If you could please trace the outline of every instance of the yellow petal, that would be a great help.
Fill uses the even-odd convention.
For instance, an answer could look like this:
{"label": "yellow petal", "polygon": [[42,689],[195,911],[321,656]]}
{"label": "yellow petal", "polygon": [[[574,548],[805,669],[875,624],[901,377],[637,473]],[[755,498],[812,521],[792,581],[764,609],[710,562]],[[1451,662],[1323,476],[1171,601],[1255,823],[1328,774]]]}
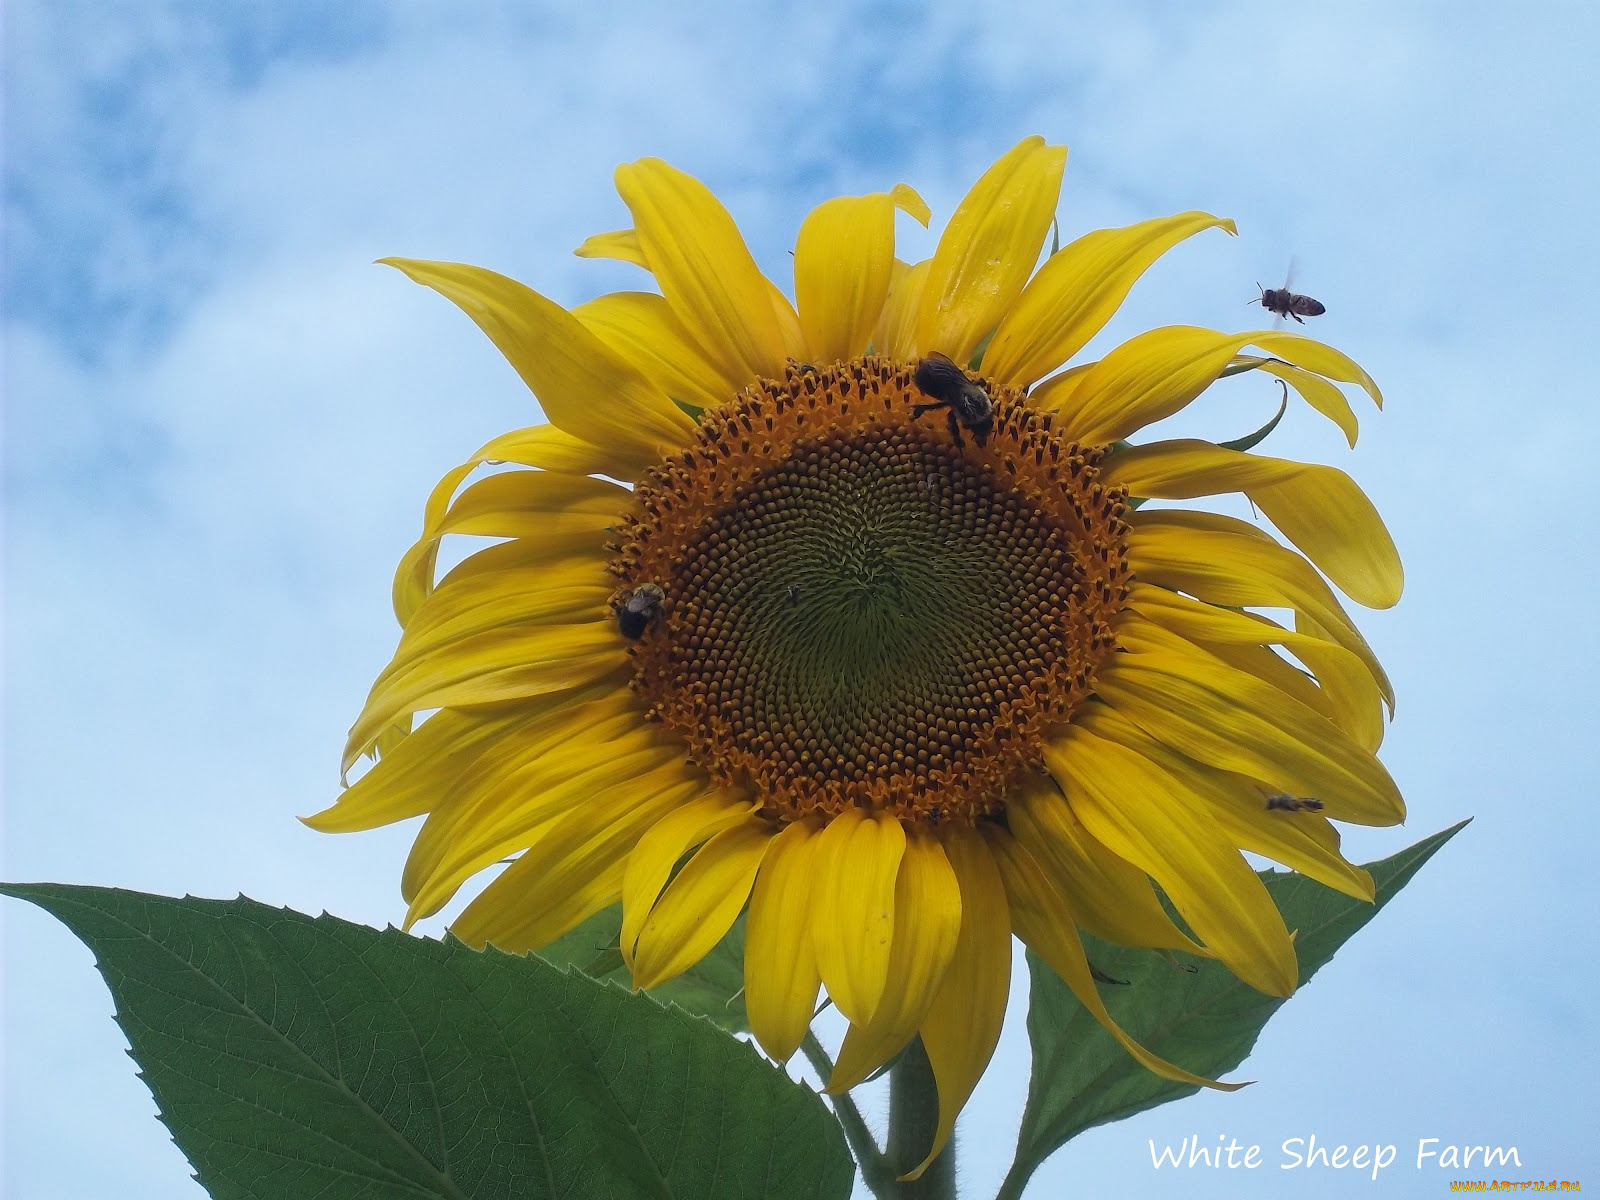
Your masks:
{"label": "yellow petal", "polygon": [[961,899],[961,926],[954,957],[921,1023],[920,1034],[934,1075],[939,1099],[939,1120],[928,1158],[904,1178],[916,1179],[937,1156],[951,1136],[958,1115],[988,1065],[1000,1035],[1008,999],[1011,961],[1011,923],[1002,880],[992,854],[975,831],[954,826],[940,832],[948,859],[956,875]]}
{"label": "yellow petal", "polygon": [[1199,761],[1254,778],[1278,791],[1324,799],[1331,817],[1356,823],[1383,826],[1403,821],[1405,810],[1398,788],[1381,763],[1325,717],[1252,676],[1239,672],[1178,636],[1125,614],[1117,633],[1119,643],[1131,652],[1114,656],[1097,681],[1096,693],[1162,742]]}
{"label": "yellow petal", "polygon": [[573,309],[573,314],[617,351],[649,375],[668,396],[698,408],[716,407],[727,403],[747,381],[729,379],[700,351],[663,296],[641,292],[609,293]]}
{"label": "yellow petal", "polygon": [[844,361],[861,353],[870,339],[888,293],[894,261],[894,220],[897,207],[912,211],[913,204],[925,215],[927,206],[906,185],[898,185],[894,192],[831,199],[816,207],[801,225],[795,249],[795,287],[800,321],[810,362],[822,364]]}
{"label": "yellow petal", "polygon": [[1085,828],[1053,780],[1043,775],[1031,778],[1007,805],[1008,824],[1013,834],[1043,867],[1071,906],[1080,924],[1094,935],[1121,945],[1179,949],[1198,954],[1205,952],[1172,923],[1155,894],[1147,875],[1104,847]]}
{"label": "yellow petal", "polygon": [[[509,715],[444,711],[424,722],[416,732],[398,742],[330,807],[302,821],[312,828],[327,833],[364,831],[423,814],[438,800],[443,784],[486,746],[513,734],[519,725],[537,714],[520,709]],[[554,695],[541,698],[548,707],[563,703],[566,698]]]}
{"label": "yellow petal", "polygon": [[785,355],[785,339],[771,296],[771,285],[756,266],[732,218],[703,183],[657,159],[647,158],[616,168],[616,188],[630,210],[645,257],[667,300],[705,354],[728,380],[781,377]]}
{"label": "yellow petal", "polygon": [[[615,755],[647,749],[656,742],[631,692],[624,687],[589,703],[559,707],[519,727],[514,736],[486,747],[440,786],[431,811],[415,838],[402,875],[402,895],[410,904],[460,843],[478,835],[476,830],[554,783],[568,780]],[[540,821],[559,814],[545,809]]]}
{"label": "yellow petal", "polygon": [[961,925],[962,899],[958,879],[938,838],[929,830],[914,826],[908,833],[896,883],[894,902],[894,927],[884,993],[869,1023],[851,1026],[842,1044],[827,1090],[835,1093],[850,1089],[910,1042],[933,999],[954,956]]}
{"label": "yellow petal", "polygon": [[748,799],[718,791],[684,805],[656,824],[641,839],[629,857],[623,884],[623,919],[621,927],[621,952],[631,970],[635,962],[634,952],[641,931],[673,869],[686,852],[713,836],[742,822],[753,806]]}
{"label": "yellow petal", "polygon": [[1193,326],[1169,326],[1147,331],[1116,347],[1090,369],[1067,396],[1050,394],[1051,406],[1075,439],[1090,443],[1109,443],[1124,439],[1143,427],[1180,411],[1216,381],[1241,347],[1253,343],[1291,361],[1336,378],[1354,374],[1376,396],[1376,388],[1367,375],[1344,355],[1300,335],[1253,332],[1229,334]]}
{"label": "yellow petal", "polygon": [[[1383,737],[1382,697],[1369,671],[1356,655],[1325,638],[1287,630],[1259,615],[1222,608],[1136,581],[1130,586],[1128,605],[1150,620],[1216,653],[1223,647],[1280,645],[1300,659],[1315,677],[1315,683],[1305,679],[1305,688],[1284,689],[1326,714],[1365,749],[1375,753]],[[1293,666],[1266,652],[1293,674]],[[1306,688],[1318,694],[1308,698]]]}
{"label": "yellow petal", "polygon": [[490,943],[510,953],[523,953],[543,948],[619,898],[624,862],[640,835],[656,821],[703,790],[704,782],[682,779],[682,767],[656,772],[611,788],[592,797],[592,801],[547,826],[547,831],[479,894],[450,926],[450,933],[477,948]]}
{"label": "yellow petal", "polygon": [[608,259],[622,261],[648,270],[649,266],[636,230],[631,228],[594,235],[586,239],[574,252],[577,257]]}
{"label": "yellow petal", "polygon": [[1326,583],[1306,561],[1248,523],[1222,515],[1192,511],[1142,509],[1129,515],[1128,557],[1137,579],[1176,591],[1182,591],[1213,604],[1230,607],[1290,608],[1318,623],[1326,638],[1357,655],[1369,670],[1392,714],[1395,705],[1392,687],[1374,653]]}
{"label": "yellow petal", "polygon": [[899,821],[885,814],[868,814],[853,808],[831,819],[818,836],[817,889],[815,894],[813,935],[820,975],[836,1007],[854,1024],[867,1024],[875,1014],[885,988],[894,926],[895,885],[907,838]]}
{"label": "yellow petal", "polygon": [[544,569],[504,570],[482,577],[467,576],[437,590],[422,604],[403,634],[397,657],[419,656],[441,650],[464,638],[493,630],[549,624],[570,624],[609,619],[615,579],[570,583],[554,577]]}
{"label": "yellow petal", "polygon": [[1218,835],[1215,826],[1195,818],[1205,807],[1185,776],[1169,773],[1135,751],[1089,734],[1081,723],[1066,728],[1044,751],[1046,766],[1061,783],[1079,817],[1098,840],[1154,878],[1209,949],[1244,981],[1270,995],[1289,996],[1298,984],[1298,969],[1292,940],[1264,885],[1236,848]]}
{"label": "yellow petal", "polygon": [[395,572],[394,605],[401,624],[407,624],[431,590],[439,543],[448,534],[539,539],[554,548],[571,548],[574,539],[592,544],[597,562],[603,553],[603,531],[615,527],[631,504],[631,492],[607,481],[555,471],[513,471],[487,477],[470,486],[441,513],[430,507],[422,537],[407,550]]}
{"label": "yellow petal", "polygon": [[533,392],[552,423],[596,446],[610,448],[618,459],[647,466],[684,444],[695,428],[690,418],[633,366],[609,348],[568,311],[524,285],[489,270],[460,264],[391,258],[381,260],[453,301],[486,333]]}
{"label": "yellow petal", "polygon": [[594,747],[604,753],[545,774],[545,781],[518,780],[518,787],[505,801],[469,824],[465,835],[450,843],[435,869],[421,881],[406,914],[406,926],[441,910],[469,877],[540,840],[549,825],[582,808],[587,808],[596,795],[617,784],[637,786],[639,779],[665,767],[676,770],[683,760],[680,747],[642,745],[647,739],[636,737]]}
{"label": "yellow petal", "polygon": [[724,937],[744,907],[761,861],[775,834],[771,822],[752,815],[740,824],[721,832],[705,843],[679,872],[652,909],[639,936],[633,967],[635,985],[646,990],[674,977],[695,964]]}
{"label": "yellow petal", "polygon": [[977,182],[957,208],[939,241],[923,292],[917,324],[916,347],[921,352],[938,351],[966,366],[982,339],[994,329],[1022,291],[1037,262],[1057,206],[1067,151],[1064,146],[1047,146],[1042,137],[1027,137],[993,165]]}
{"label": "yellow petal", "polygon": [[1198,439],[1159,442],[1120,450],[1105,461],[1105,483],[1126,486],[1132,496],[1179,500],[1239,490],[1249,497],[1278,529],[1353,600],[1372,608],[1388,608],[1398,601],[1403,585],[1403,571],[1395,545],[1375,507],[1349,476],[1333,467],[1237,452]]}
{"label": "yellow petal", "polygon": [[1371,875],[1342,858],[1339,834],[1325,817],[1310,813],[1284,813],[1267,810],[1265,802],[1266,791],[1245,777],[1211,769],[1170,749],[1107,705],[1097,705],[1084,715],[1081,725],[1087,732],[1125,747],[1151,761],[1170,775],[1180,776],[1205,805],[1193,814],[1200,822],[1213,824],[1220,837],[1233,845],[1270,858],[1354,898],[1369,902],[1375,897]]}
{"label": "yellow petal", "polygon": [[752,1033],[765,1051],[777,1061],[787,1061],[799,1047],[809,1029],[820,985],[811,932],[816,839],[810,824],[793,822],[774,838],[762,862],[752,893],[745,940],[745,1007]]}
{"label": "yellow petal", "polygon": [[1235,235],[1234,222],[1202,212],[1186,212],[1175,216],[1150,220],[1123,228],[1097,230],[1075,240],[1047,259],[1002,319],[982,362],[985,375],[999,383],[1021,386],[1036,381],[1065,362],[1099,332],[1121,304],[1139,277],[1170,247],[1204,229],[1220,227]]}
{"label": "yellow petal", "polygon": [[981,829],[999,868],[1015,934],[1047,962],[1096,1020],[1140,1063],[1163,1078],[1190,1085],[1233,1091],[1245,1085],[1220,1083],[1181,1069],[1148,1051],[1115,1024],[1098,993],[1075,927],[1074,914],[1045,872],[1023,846],[998,826],[986,823]]}
{"label": "yellow petal", "polygon": [[525,631],[498,631],[464,638],[446,652],[392,666],[374,687],[347,741],[343,770],[347,770],[383,730],[403,716],[431,708],[457,708],[522,699],[595,681],[627,665],[627,656],[612,622],[596,622],[587,624],[544,626]]}
{"label": "yellow petal", "polygon": [[871,340],[877,353],[901,361],[906,361],[916,356],[916,324],[926,283],[932,264],[931,259],[909,265],[895,259],[886,298]]}
{"label": "yellow petal", "polygon": [[1340,389],[1318,374],[1276,359],[1245,355],[1235,357],[1229,366],[1236,367],[1248,365],[1283,380],[1299,394],[1311,408],[1331,421],[1345,434],[1348,443],[1353,449],[1358,439],[1359,423],[1353,410]]}

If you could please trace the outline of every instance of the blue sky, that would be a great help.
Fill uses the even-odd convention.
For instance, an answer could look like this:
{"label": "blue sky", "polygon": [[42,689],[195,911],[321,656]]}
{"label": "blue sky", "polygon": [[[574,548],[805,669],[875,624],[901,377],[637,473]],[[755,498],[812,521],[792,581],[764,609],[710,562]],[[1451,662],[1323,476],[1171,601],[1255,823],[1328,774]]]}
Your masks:
{"label": "blue sky", "polygon": [[[342,735],[393,644],[387,580],[436,477],[494,434],[537,420],[537,407],[492,348],[446,304],[371,261],[388,253],[491,265],[568,304],[639,281],[629,268],[572,257],[584,236],[626,223],[610,182],[614,164],[654,153],[698,174],[724,198],[767,271],[783,281],[797,223],[823,197],[912,183],[942,221],[975,175],[1025,133],[1069,144],[1062,234],[1200,207],[1236,218],[1241,237],[1200,236],[1157,266],[1091,353],[1154,323],[1250,327],[1248,299],[1298,259],[1298,283],[1329,306],[1315,331],[1359,360],[1384,387],[1387,411],[1364,409],[1358,449],[1308,412],[1290,413],[1271,450],[1345,467],[1384,511],[1409,570],[1402,605],[1361,619],[1400,693],[1384,756],[1411,805],[1406,829],[1350,832],[1352,858],[1379,858],[1469,814],[1477,820],[1271,1024],[1240,1076],[1260,1081],[1234,1096],[1204,1096],[1086,1134],[1044,1168],[1029,1195],[1407,1196],[1443,1190],[1450,1173],[1411,1167],[1417,1139],[1518,1147],[1526,1178],[1594,1178],[1595,944],[1593,701],[1596,502],[1590,482],[1600,407],[1582,356],[1600,317],[1593,211],[1600,17],[1585,3],[1346,5],[960,4],[606,6],[605,16],[510,4],[10,3],[5,14],[5,876],[256,899],[380,924],[399,919],[398,876],[410,829],[330,839],[293,821],[334,796]],[[22,1199],[200,1197],[127,1058],[89,954],[48,917],[6,903],[4,1194]],[[1027,1075],[1020,1009],[963,1123],[965,1178],[980,1196],[1003,1172]],[[1223,1134],[1264,1146],[1265,1169],[1200,1176],[1151,1169],[1148,1145]],[[1344,1170],[1279,1170],[1281,1141],[1314,1135],[1320,1143],[1398,1143],[1402,1158],[1374,1182]],[[1196,434],[1229,438],[1257,425],[1275,397],[1239,384],[1181,419]],[[932,248],[903,222],[908,258]]]}

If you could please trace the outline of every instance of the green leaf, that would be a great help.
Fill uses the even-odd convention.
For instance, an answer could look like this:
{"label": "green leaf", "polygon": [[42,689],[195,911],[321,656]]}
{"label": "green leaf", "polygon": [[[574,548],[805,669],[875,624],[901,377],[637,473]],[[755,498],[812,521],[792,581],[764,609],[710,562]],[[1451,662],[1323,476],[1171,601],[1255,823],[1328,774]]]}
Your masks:
{"label": "green leaf", "polygon": [[448,1198],[833,1197],[848,1197],[854,1169],[838,1125],[817,1097],[712,1025],[651,999],[539,961],[274,909],[249,901],[182,900],[109,889],[40,884],[0,887],[53,913],[90,947],[113,994],[119,1020],[171,1132],[208,1191],[219,1200],[324,1197],[357,1200]]}
{"label": "green leaf", "polygon": [[[650,990],[650,995],[707,1018],[734,1034],[750,1031],[743,1001],[743,963],[745,919],[742,914],[722,941],[688,971]],[[630,986],[631,980],[619,949],[621,918],[620,904],[595,914],[562,938],[537,952],[539,957],[558,965],[573,965],[592,978]]]}
{"label": "green leaf", "polygon": [[[1015,1159],[1000,1196],[1014,1196],[1043,1160],[1078,1133],[1093,1126],[1118,1120],[1194,1093],[1199,1089],[1161,1079],[1135,1062],[1086,1011],[1052,970],[1030,952],[1031,994],[1028,1025],[1033,1054],[1032,1076]],[[1217,1078],[1241,1064],[1269,1018],[1285,1001],[1255,991],[1218,963],[1190,956],[1114,946],[1084,934],[1085,950],[1095,969],[1127,985],[1105,985],[1099,990],[1112,1016],[1125,1031],[1155,1053],[1195,1073]],[[1270,871],[1260,873],[1290,929],[1295,932],[1301,983],[1308,981],[1345,941],[1370,920],[1466,822],[1462,822],[1384,860],[1367,865],[1377,887],[1375,904],[1359,902],[1296,874]]]}

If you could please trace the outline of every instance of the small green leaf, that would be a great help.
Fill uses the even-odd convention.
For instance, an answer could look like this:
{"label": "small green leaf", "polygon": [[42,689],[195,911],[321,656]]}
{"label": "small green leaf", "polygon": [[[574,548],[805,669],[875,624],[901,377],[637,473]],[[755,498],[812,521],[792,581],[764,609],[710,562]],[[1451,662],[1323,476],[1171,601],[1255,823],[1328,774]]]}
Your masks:
{"label": "small green leaf", "polygon": [[[722,941],[688,971],[650,990],[649,994],[707,1018],[734,1034],[750,1031],[743,1001],[744,918],[742,914]],[[558,965],[573,965],[592,978],[630,986],[630,977],[619,949],[621,916],[619,904],[595,914],[562,938],[537,952],[539,957]]]}
{"label": "small green leaf", "polygon": [[[1139,1065],[1098,1024],[1047,965],[1030,953],[1031,994],[1028,1025],[1033,1054],[1032,1076],[1014,1162],[1000,1195],[1014,1196],[1043,1160],[1078,1133],[1093,1126],[1128,1117],[1199,1090],[1162,1079]],[[1094,967],[1128,984],[1100,989],[1108,1010],[1122,1028],[1151,1051],[1195,1073],[1217,1078],[1241,1064],[1269,1018],[1285,1001],[1256,992],[1215,961],[1115,946],[1084,935],[1085,950]],[[1295,938],[1301,983],[1307,982],[1347,939],[1376,915],[1430,857],[1468,822],[1462,822],[1386,859],[1367,865],[1376,885],[1376,901],[1369,906],[1296,874],[1270,871],[1260,873]]]}
{"label": "small green leaf", "polygon": [[40,884],[0,887],[53,913],[90,947],[113,994],[118,1018],[172,1134],[210,1194],[218,1200],[560,1198],[848,1197],[854,1169],[838,1125],[818,1098],[707,1021],[545,962],[270,908],[251,901],[182,900],[109,889]]}

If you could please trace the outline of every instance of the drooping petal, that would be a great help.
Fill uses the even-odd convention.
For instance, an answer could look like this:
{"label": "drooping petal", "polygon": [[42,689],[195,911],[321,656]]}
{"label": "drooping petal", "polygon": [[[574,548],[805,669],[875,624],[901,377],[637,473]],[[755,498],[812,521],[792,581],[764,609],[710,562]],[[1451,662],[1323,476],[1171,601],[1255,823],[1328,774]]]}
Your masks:
{"label": "drooping petal", "polygon": [[831,1093],[850,1089],[906,1045],[915,1033],[940,986],[955,953],[961,924],[962,900],[959,881],[937,836],[930,830],[915,826],[908,832],[897,878],[894,902],[894,926],[884,992],[870,1023],[852,1025],[843,1042],[827,1087]]}
{"label": "drooping petal", "polygon": [[1114,1022],[1098,993],[1075,926],[1074,914],[1048,876],[1024,847],[998,826],[985,824],[981,830],[999,868],[1015,934],[1048,963],[1088,1011],[1137,1061],[1163,1078],[1191,1085],[1232,1092],[1245,1085],[1222,1083],[1188,1072],[1149,1052]]}
{"label": "drooping petal", "polygon": [[[627,785],[660,769],[681,769],[681,752],[671,745],[649,744],[649,737],[629,737],[593,746],[594,755],[574,756],[571,761],[542,772],[547,783],[534,779],[519,779],[517,788],[506,801],[476,813],[463,835],[452,841],[432,872],[420,881],[416,894],[410,897],[406,926],[441,910],[468,878],[537,841],[540,830],[586,806],[593,797],[616,785]],[[558,756],[548,753],[542,766]]]}
{"label": "drooping petal", "polygon": [[976,183],[954,212],[936,249],[923,291],[916,330],[916,350],[922,352],[937,351],[964,365],[1017,299],[1034,269],[1056,210],[1067,152],[1065,146],[1048,146],[1040,136],[1026,138],[994,164]]}
{"label": "drooping petal", "polygon": [[1145,873],[1107,849],[1087,831],[1054,781],[1044,775],[1030,779],[1007,805],[1008,824],[1014,836],[1049,874],[1084,928],[1095,935],[1122,945],[1177,949],[1204,954],[1204,950],[1180,931],[1166,914]]}
{"label": "drooping petal", "polygon": [[639,371],[589,331],[570,312],[522,284],[491,271],[462,264],[392,258],[380,260],[456,303],[491,339],[536,396],[551,423],[630,464],[648,464],[679,447],[693,431],[694,423]]}
{"label": "drooping petal", "polygon": [[[1369,670],[1356,655],[1326,638],[1286,629],[1263,617],[1205,603],[1163,588],[1137,582],[1130,587],[1128,605],[1146,618],[1216,653],[1218,648],[1281,645],[1307,666],[1316,679],[1301,678],[1305,686],[1286,690],[1327,715],[1370,753],[1376,751],[1383,737],[1382,696]],[[1286,671],[1299,675],[1290,664],[1278,658]]]}
{"label": "drooping petal", "polygon": [[416,732],[401,740],[328,808],[302,820],[319,832],[340,833],[368,830],[426,813],[435,804],[445,783],[487,746],[514,736],[522,725],[537,722],[545,713],[571,703],[570,694],[549,694],[510,714],[443,711],[422,724]]}
{"label": "drooping petal", "polygon": [[1169,748],[1108,705],[1099,705],[1085,715],[1081,726],[1094,736],[1116,743],[1145,758],[1169,774],[1184,779],[1196,797],[1202,798],[1206,807],[1194,815],[1214,824],[1222,839],[1247,851],[1261,854],[1356,899],[1372,902],[1375,889],[1370,873],[1345,861],[1340,852],[1340,837],[1328,819],[1316,813],[1283,813],[1266,809],[1263,789],[1244,777],[1212,769]]}
{"label": "drooping petal", "polygon": [[1308,562],[1248,523],[1222,515],[1194,511],[1141,509],[1129,516],[1128,557],[1137,578],[1220,606],[1289,608],[1315,621],[1325,637],[1357,655],[1369,670],[1392,715],[1395,695],[1381,664],[1332,591]]}
{"label": "drooping petal", "polygon": [[1094,736],[1080,723],[1064,729],[1057,740],[1045,748],[1045,764],[1062,785],[1078,815],[1098,840],[1154,878],[1209,949],[1245,982],[1270,995],[1287,996],[1295,990],[1299,977],[1293,944],[1268,891],[1237,849],[1219,835],[1214,825],[1194,819],[1201,802],[1187,778],[1170,774],[1150,760],[1126,747]]}
{"label": "drooping petal", "polygon": [[[588,703],[552,706],[547,714],[518,728],[516,735],[485,747],[476,757],[462,762],[454,775],[443,783],[408,855],[402,877],[401,893],[409,905],[440,871],[442,863],[459,849],[460,841],[476,836],[476,822],[492,820],[532,799],[536,805],[544,788],[566,782],[608,759],[649,748],[654,740],[642,733],[636,699],[622,686]],[[559,815],[547,806],[521,825],[525,829]]]}
{"label": "drooping petal", "polygon": [[747,798],[718,791],[686,804],[665,817],[644,834],[628,858],[622,887],[623,917],[620,934],[620,951],[631,970],[634,965],[638,938],[674,867],[687,851],[714,836],[741,823],[753,807]]}
{"label": "drooping petal", "polygon": [[751,382],[757,377],[780,377],[786,353],[785,337],[772,298],[772,288],[755,263],[731,216],[702,182],[658,159],[647,158],[616,168],[616,188],[632,214],[640,245],[666,299],[702,350],[727,379]]}
{"label": "drooping petal", "polygon": [[961,925],[954,956],[922,1021],[920,1033],[935,1079],[939,1100],[939,1120],[928,1158],[904,1178],[917,1179],[948,1142],[959,1113],[989,1063],[1000,1035],[1009,993],[1011,957],[1011,920],[1003,883],[992,853],[974,830],[955,826],[941,832],[946,854],[960,887]]}
{"label": "drooping petal", "polygon": [[1140,429],[1183,409],[1218,379],[1241,347],[1254,343],[1300,365],[1319,368],[1331,378],[1354,376],[1377,398],[1379,394],[1368,376],[1346,357],[1301,335],[1257,331],[1229,334],[1193,326],[1166,326],[1140,334],[1115,348],[1073,384],[1070,395],[1056,394],[1059,386],[1048,380],[1039,390],[1041,403],[1053,409],[1078,441],[1103,444],[1125,439]]}
{"label": "drooping petal", "polygon": [[613,626],[602,621],[583,624],[544,626],[525,631],[495,631],[459,640],[447,651],[391,668],[373,689],[347,740],[343,769],[347,771],[383,730],[402,717],[432,708],[460,708],[526,698],[594,682],[626,666],[627,657]]}
{"label": "drooping petal", "polygon": [[1098,230],[1078,238],[1047,259],[1003,317],[983,358],[984,375],[1000,383],[1021,386],[1032,383],[1064,363],[1095,336],[1116,311],[1140,276],[1169,248],[1203,230],[1219,226],[1231,234],[1238,232],[1231,220],[1193,211],[1115,229]]}
{"label": "drooping petal", "polygon": [[1244,492],[1295,546],[1352,599],[1371,608],[1388,608],[1398,601],[1403,585],[1403,570],[1395,545],[1375,507],[1349,476],[1336,468],[1231,451],[1200,440],[1174,440],[1127,448],[1107,457],[1105,482],[1127,487],[1131,495],[1158,499],[1185,499],[1234,491]]}
{"label": "drooping petal", "polygon": [[493,944],[510,953],[524,953],[544,947],[619,898],[625,861],[635,842],[655,822],[704,788],[704,782],[685,778],[681,763],[668,768],[630,780],[592,796],[584,806],[551,823],[545,833],[479,894],[450,926],[451,933],[473,947]]}
{"label": "drooping petal", "polygon": [[1283,380],[1299,394],[1311,408],[1334,423],[1343,433],[1352,449],[1357,443],[1360,423],[1343,392],[1321,375],[1279,360],[1259,356],[1241,355],[1234,358],[1230,364],[1230,369],[1251,367]]}
{"label": "drooping petal", "polygon": [[648,989],[677,976],[700,960],[724,937],[745,905],[763,857],[774,836],[771,823],[753,815],[739,824],[716,835],[702,846],[675,877],[654,906],[639,935],[633,968],[636,987]]}
{"label": "drooping petal", "polygon": [[891,192],[831,199],[816,207],[801,225],[795,249],[795,292],[809,360],[820,365],[845,360],[861,353],[870,339],[888,293],[894,261],[894,221],[897,208],[913,214],[927,225],[928,207],[914,191],[902,183]]}
{"label": "drooping petal", "polygon": [[768,848],[752,891],[745,940],[745,1007],[752,1033],[768,1055],[780,1062],[789,1060],[809,1030],[821,981],[811,935],[816,839],[815,830],[806,822],[794,822],[777,835]]}
{"label": "drooping petal", "polygon": [[704,355],[662,296],[643,292],[609,293],[572,309],[574,315],[612,347],[638,365],[672,398],[700,409],[723,404],[748,381],[727,378],[715,364]]}
{"label": "drooping petal", "polygon": [[833,818],[818,836],[817,861],[818,890],[814,894],[813,938],[820,975],[833,1002],[851,1023],[864,1025],[872,1020],[882,997],[887,978],[895,916],[896,880],[907,840],[902,825],[894,817],[853,808]]}
{"label": "drooping petal", "polygon": [[1250,675],[1237,671],[1190,643],[1147,622],[1124,619],[1117,639],[1131,653],[1115,655],[1101,673],[1096,693],[1165,744],[1206,764],[1252,777],[1280,792],[1323,799],[1331,817],[1381,827],[1403,821],[1405,809],[1397,787],[1381,763],[1327,718]]}

